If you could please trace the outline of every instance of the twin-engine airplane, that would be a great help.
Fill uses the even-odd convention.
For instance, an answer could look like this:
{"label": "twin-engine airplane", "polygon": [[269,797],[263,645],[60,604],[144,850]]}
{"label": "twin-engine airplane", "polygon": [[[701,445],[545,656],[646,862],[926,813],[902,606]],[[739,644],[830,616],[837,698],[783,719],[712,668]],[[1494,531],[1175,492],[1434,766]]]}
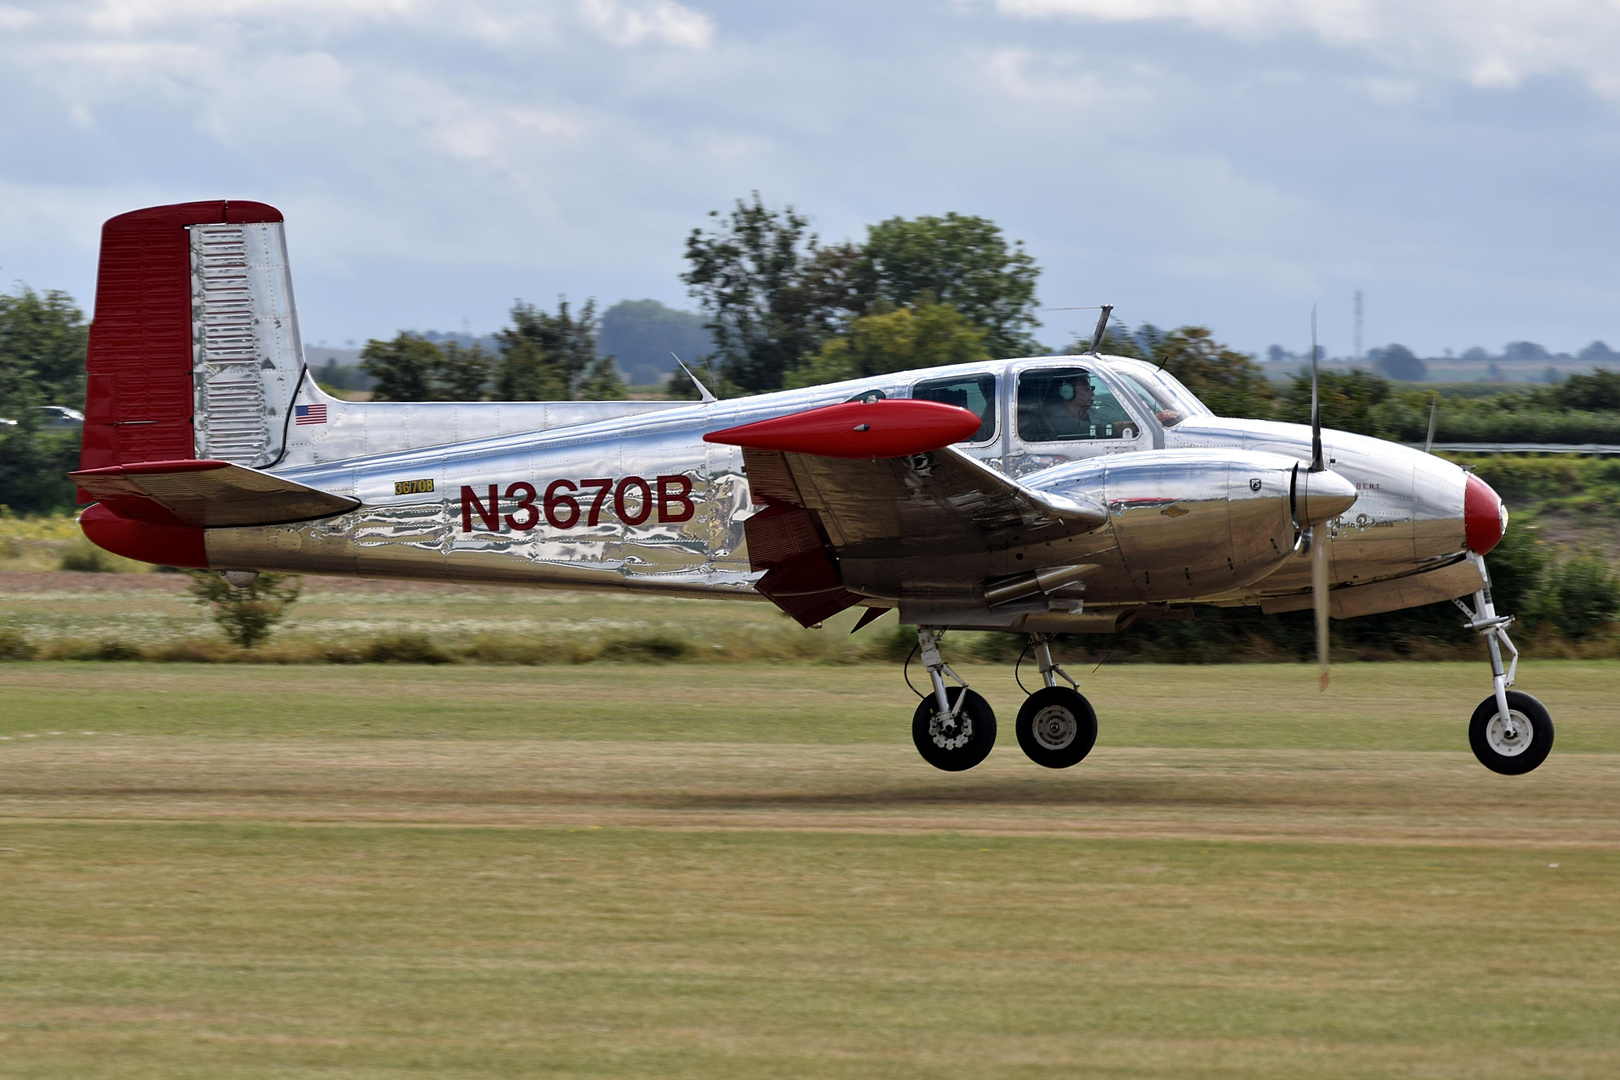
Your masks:
{"label": "twin-engine airplane", "polygon": [[1266,613],[1315,608],[1324,689],[1328,621],[1454,599],[1489,647],[1494,689],[1473,713],[1468,736],[1478,760],[1497,773],[1528,773],[1549,754],[1555,731],[1543,705],[1511,687],[1518,655],[1493,607],[1484,556],[1503,536],[1508,514],[1488,485],[1442,458],[1371,438],[1311,426],[1217,417],[1173,377],[1140,360],[1092,355],[1001,360],[906,372],[735,400],[685,402],[351,403],[323,394],[305,366],[279,212],[264,203],[214,201],[150,208],[112,218],[103,229],[79,483],[84,534],[106,550],[151,563],[218,570],[237,584],[270,570],[769,600],[807,628],[856,605],[864,623],[890,609],[914,626],[932,690],[916,706],[912,732],[921,756],[941,770],[967,770],[985,759],[997,735],[993,710],[941,658],[940,636],[951,627],[1027,634],[1044,684],[1024,701],[1015,726],[1020,747],[1040,766],[1069,768],[1087,756],[1098,732],[1094,710],[1050,653],[1052,634],[1116,632],[1139,620],[1174,617],[1196,604],[1257,605]]}

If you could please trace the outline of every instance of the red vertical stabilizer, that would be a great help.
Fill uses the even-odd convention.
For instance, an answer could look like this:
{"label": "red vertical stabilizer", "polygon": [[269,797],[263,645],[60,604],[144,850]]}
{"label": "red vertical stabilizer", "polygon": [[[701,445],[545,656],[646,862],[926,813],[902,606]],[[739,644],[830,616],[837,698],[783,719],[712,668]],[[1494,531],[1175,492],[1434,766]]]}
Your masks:
{"label": "red vertical stabilizer", "polygon": [[281,222],[282,216],[277,209],[258,202],[207,201],[148,208],[113,217],[103,227],[95,306],[87,353],[87,395],[80,468],[86,470],[138,462],[188,459],[195,457],[193,363],[192,273],[188,225],[210,223]]}

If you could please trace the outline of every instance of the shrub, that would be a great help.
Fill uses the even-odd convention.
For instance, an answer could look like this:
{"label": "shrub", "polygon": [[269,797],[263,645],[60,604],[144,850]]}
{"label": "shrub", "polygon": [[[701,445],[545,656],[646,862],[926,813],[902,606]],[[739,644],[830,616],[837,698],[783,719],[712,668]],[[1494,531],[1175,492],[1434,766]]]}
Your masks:
{"label": "shrub", "polygon": [[686,641],[667,635],[651,635],[642,637],[610,640],[603,645],[602,658],[613,660],[653,662],[667,662],[683,658],[691,654],[691,646]]}
{"label": "shrub", "polygon": [[231,642],[247,649],[252,649],[268,638],[275,624],[280,621],[301,593],[301,581],[297,576],[274,573],[260,573],[245,587],[231,586],[217,573],[205,571],[187,571],[191,581],[190,591],[196,603],[209,606],[214,620]]}
{"label": "shrub", "polygon": [[107,552],[86,540],[80,540],[71,544],[63,553],[60,560],[60,570],[72,572],[113,572],[115,568]]}
{"label": "shrub", "polygon": [[1549,618],[1565,636],[1577,640],[1585,638],[1620,613],[1620,582],[1601,559],[1591,556],[1578,556],[1553,569],[1548,576],[1547,610]]}
{"label": "shrub", "polygon": [[0,628],[0,661],[10,661],[31,660],[37,655],[38,649],[19,631],[7,628]]}
{"label": "shrub", "polygon": [[376,663],[442,664],[453,662],[453,657],[430,640],[426,635],[418,633],[408,633],[382,637],[373,641],[365,650],[365,661]]}

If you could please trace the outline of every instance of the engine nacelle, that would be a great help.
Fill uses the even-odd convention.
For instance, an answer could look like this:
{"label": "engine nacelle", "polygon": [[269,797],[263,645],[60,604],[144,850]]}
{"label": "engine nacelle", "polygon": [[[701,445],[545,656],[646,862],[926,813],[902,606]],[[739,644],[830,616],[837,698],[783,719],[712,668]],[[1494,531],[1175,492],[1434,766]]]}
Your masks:
{"label": "engine nacelle", "polygon": [[1305,465],[1283,456],[1261,452],[1204,449],[1152,451],[1090,459],[1024,479],[1030,486],[1060,494],[1084,494],[1106,503],[1119,552],[1130,576],[1129,590],[1112,595],[1122,583],[1088,582],[1087,597],[1093,601],[1180,601],[1226,593],[1246,586],[1270,574],[1291,555],[1299,528],[1326,521],[1348,510],[1356,500],[1355,486],[1334,472],[1309,473]]}

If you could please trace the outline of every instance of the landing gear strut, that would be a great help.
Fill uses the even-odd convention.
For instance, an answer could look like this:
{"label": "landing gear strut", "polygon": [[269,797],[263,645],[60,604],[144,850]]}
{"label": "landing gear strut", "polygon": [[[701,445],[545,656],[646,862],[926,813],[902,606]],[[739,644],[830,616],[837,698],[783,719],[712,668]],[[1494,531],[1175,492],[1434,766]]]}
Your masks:
{"label": "landing gear strut", "polygon": [[[1502,775],[1519,775],[1532,771],[1546,759],[1553,745],[1554,727],[1546,708],[1531,695],[1507,689],[1513,685],[1519,653],[1505,630],[1514,618],[1496,615],[1482,557],[1471,552],[1468,557],[1477,563],[1488,584],[1473,595],[1472,606],[1459,599],[1453,601],[1469,618],[1466,627],[1480,633],[1487,642],[1493,674],[1493,694],[1480,703],[1469,722],[1469,741],[1476,758],[1487,768]],[[1511,659],[1504,671],[1502,651],[1505,647]]]}
{"label": "landing gear strut", "polygon": [[[1044,686],[1028,696],[1017,717],[1015,730],[1021,748],[1032,761],[1047,768],[1058,769],[1071,767],[1085,758],[1094,745],[1097,734],[1097,722],[1094,710],[1086,699],[1078,693],[1077,684],[1051,657],[1049,636],[1031,633],[1031,646],[1035,654]],[[1068,688],[1056,685],[1059,676],[1069,683]]]}
{"label": "landing gear strut", "polygon": [[[928,763],[944,771],[965,771],[981,763],[992,749],[996,736],[996,724],[993,709],[983,697],[970,689],[941,657],[938,644],[943,631],[920,627],[917,632],[921,659],[930,676],[933,691],[919,702],[913,718],[913,740],[920,754]],[[946,674],[960,685],[946,686]]]}

